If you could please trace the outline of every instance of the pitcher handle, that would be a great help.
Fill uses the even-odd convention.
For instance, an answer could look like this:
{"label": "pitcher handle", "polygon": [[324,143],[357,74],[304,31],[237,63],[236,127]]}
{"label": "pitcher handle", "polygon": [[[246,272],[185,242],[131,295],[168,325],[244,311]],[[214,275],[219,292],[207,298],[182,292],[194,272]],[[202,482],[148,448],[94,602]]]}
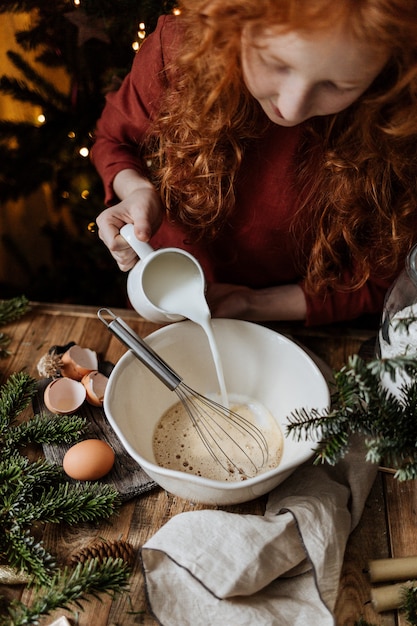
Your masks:
{"label": "pitcher handle", "polygon": [[139,241],[136,237],[134,233],[134,228],[133,224],[126,224],[121,228],[120,233],[123,237],[129,244],[140,258],[142,259],[151,254],[154,250],[151,245],[145,242]]}

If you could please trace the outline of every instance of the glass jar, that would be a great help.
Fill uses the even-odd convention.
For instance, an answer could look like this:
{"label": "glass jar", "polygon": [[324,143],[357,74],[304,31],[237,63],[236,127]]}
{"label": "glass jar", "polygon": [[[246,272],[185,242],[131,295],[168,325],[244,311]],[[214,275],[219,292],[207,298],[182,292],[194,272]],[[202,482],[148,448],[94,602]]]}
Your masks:
{"label": "glass jar", "polygon": [[[417,356],[417,244],[409,252],[406,262],[406,266],[388,291],[385,300],[383,313],[377,341],[377,356],[381,358],[393,358],[399,356]],[[398,368],[394,381],[384,375],[384,382],[387,387],[398,396],[403,385],[411,382],[409,377]]]}
{"label": "glass jar", "polygon": [[387,293],[385,300],[378,340],[379,355],[383,358],[408,354],[412,351],[417,354],[417,244],[411,250],[406,261],[406,266]]}

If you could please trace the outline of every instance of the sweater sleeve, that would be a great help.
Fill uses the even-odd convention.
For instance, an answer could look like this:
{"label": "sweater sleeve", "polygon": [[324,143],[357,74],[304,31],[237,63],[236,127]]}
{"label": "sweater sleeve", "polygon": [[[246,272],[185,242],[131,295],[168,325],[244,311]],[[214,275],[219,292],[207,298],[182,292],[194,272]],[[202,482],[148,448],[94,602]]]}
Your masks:
{"label": "sweater sleeve", "polygon": [[91,159],[103,181],[105,192],[105,201],[108,206],[118,201],[113,190],[113,181],[117,173],[125,169],[133,169],[146,176],[147,169],[140,156],[140,148],[149,128],[150,122],[157,108],[167,80],[164,70],[166,63],[166,56],[172,54],[175,37],[175,16],[162,16],[159,20],[155,31],[149,35],[136,55],[130,72],[126,77],[118,90],[107,95],[104,109],[96,127],[94,144],[91,151]]}
{"label": "sweater sleeve", "polygon": [[306,298],[307,306],[306,326],[323,325],[329,324],[341,321],[352,320],[366,314],[381,314],[383,307],[385,295],[391,283],[392,282],[375,279],[370,279],[364,286],[356,290],[352,291],[330,290],[324,297],[321,295],[316,296],[310,294],[305,290],[303,282],[299,283],[304,292]]}

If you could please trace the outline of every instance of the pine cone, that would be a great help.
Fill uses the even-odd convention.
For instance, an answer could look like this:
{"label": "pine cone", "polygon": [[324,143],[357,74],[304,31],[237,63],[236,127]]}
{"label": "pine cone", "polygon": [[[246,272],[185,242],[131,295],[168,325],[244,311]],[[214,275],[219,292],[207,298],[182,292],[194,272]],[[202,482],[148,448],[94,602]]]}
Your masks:
{"label": "pine cone", "polygon": [[114,540],[110,541],[102,540],[96,540],[91,543],[72,555],[70,558],[70,565],[75,566],[79,563],[83,563],[88,560],[93,558],[97,558],[100,560],[110,557],[123,559],[132,568],[135,558],[135,550],[131,544],[124,540]]}

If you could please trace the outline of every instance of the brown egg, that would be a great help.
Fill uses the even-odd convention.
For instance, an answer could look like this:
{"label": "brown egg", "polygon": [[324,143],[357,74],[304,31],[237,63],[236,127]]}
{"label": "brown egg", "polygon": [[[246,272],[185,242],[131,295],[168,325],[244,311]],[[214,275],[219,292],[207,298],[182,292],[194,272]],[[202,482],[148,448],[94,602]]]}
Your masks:
{"label": "brown egg", "polygon": [[80,382],[67,378],[57,378],[47,385],[44,392],[44,402],[49,411],[56,414],[70,414],[76,411],[83,403],[86,397],[86,389]]}
{"label": "brown egg", "polygon": [[61,357],[61,365],[60,369],[63,376],[71,378],[80,382],[84,375],[90,372],[98,369],[98,360],[96,352],[93,351],[88,348],[83,348],[78,345],[72,345]]}
{"label": "brown egg", "polygon": [[71,447],[66,453],[63,460],[63,468],[67,475],[74,479],[84,481],[88,481],[100,479],[108,473],[113,466],[115,458],[115,454],[113,450],[106,442],[96,439],[89,439],[80,442]]}
{"label": "brown egg", "polygon": [[86,390],[86,397],[88,402],[94,406],[98,406],[99,407],[103,405],[104,395],[107,383],[108,383],[108,378],[103,374],[98,371],[92,371],[84,376],[81,381],[84,386]]}

